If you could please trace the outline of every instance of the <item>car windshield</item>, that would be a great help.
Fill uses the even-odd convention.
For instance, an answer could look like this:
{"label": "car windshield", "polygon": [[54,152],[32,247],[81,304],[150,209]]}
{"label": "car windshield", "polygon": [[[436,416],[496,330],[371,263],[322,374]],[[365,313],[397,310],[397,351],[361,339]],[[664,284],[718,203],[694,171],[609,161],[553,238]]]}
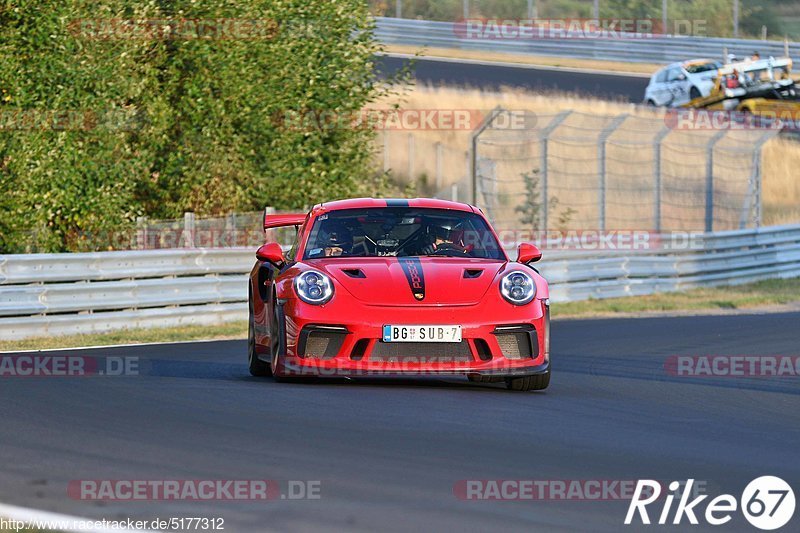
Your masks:
{"label": "car windshield", "polygon": [[685,66],[686,71],[691,74],[695,74],[718,70],[721,66],[721,64],[714,62],[709,62],[707,63],[702,63],[692,64]]}
{"label": "car windshield", "polygon": [[321,215],[316,219],[305,249],[304,259],[331,257],[400,257],[429,256],[479,258],[506,261],[505,256],[495,236],[483,218],[475,213],[454,210],[404,207],[352,209],[334,211]]}

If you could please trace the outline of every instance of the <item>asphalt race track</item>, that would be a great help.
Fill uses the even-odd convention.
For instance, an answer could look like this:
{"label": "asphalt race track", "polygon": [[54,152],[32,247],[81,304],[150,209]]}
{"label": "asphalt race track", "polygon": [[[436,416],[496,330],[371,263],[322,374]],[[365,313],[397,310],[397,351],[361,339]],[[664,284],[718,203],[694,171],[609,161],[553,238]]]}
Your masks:
{"label": "asphalt race track", "polygon": [[[599,98],[637,103],[642,103],[648,81],[646,77],[552,69],[508,66],[417,59],[413,71],[418,83],[435,85],[476,87],[486,89],[497,89],[503,86],[518,87],[541,91],[552,91],[574,93]],[[379,72],[389,73],[397,71],[408,60],[392,57],[384,57],[379,60]]]}
{"label": "asphalt race track", "polygon": [[[0,502],[85,517],[110,518],[224,517],[226,531],[349,530],[489,531],[491,527],[517,531],[636,531],[644,527],[623,527],[626,501],[463,501],[453,494],[458,480],[505,479],[570,480],[702,479],[712,497],[726,492],[738,498],[747,482],[762,475],[778,475],[796,488],[800,483],[800,383],[797,378],[691,378],[670,376],[663,370],[666,357],[676,354],[798,355],[800,314],[773,315],[564,321],[553,323],[554,380],[545,393],[513,393],[493,385],[477,387],[460,378],[369,379],[311,384],[281,384],[247,375],[244,341],[110,348],[64,353],[97,356],[139,356],[140,376],[119,377],[0,378]],[[321,499],[259,502],[90,502],[67,498],[67,482],[82,479],[256,479],[321,481]],[[724,531],[755,531],[738,512]],[[680,529],[657,525],[655,529],[688,530],[686,520]],[[701,532],[711,527],[701,525],[690,528]]]}

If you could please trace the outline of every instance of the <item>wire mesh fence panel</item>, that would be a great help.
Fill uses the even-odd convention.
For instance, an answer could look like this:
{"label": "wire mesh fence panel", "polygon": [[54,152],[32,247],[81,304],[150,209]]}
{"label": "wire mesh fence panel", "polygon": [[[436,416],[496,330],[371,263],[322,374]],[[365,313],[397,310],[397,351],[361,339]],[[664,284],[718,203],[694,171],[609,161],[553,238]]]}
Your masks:
{"label": "wire mesh fence panel", "polygon": [[677,128],[664,118],[651,118],[627,114],[608,116],[566,111],[525,121],[524,126],[511,129],[489,125],[475,140],[474,200],[500,228],[571,231],[587,229],[605,231],[638,229],[652,231],[708,231],[738,229],[760,225],[761,151],[764,143],[779,132],[773,128]]}
{"label": "wire mesh fence panel", "polygon": [[295,240],[296,230],[290,227],[271,230],[265,234],[263,227],[264,211],[257,212],[233,213],[219,217],[197,217],[192,213],[186,213],[183,219],[153,220],[142,218],[138,220],[136,233],[129,248],[143,250],[181,248],[256,248],[269,241],[277,242],[286,247],[291,246]]}

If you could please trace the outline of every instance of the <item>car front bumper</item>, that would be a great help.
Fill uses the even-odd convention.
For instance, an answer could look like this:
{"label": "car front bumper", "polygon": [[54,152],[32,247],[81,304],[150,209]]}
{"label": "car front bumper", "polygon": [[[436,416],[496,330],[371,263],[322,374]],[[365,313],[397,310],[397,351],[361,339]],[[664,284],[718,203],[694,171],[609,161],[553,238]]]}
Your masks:
{"label": "car front bumper", "polygon": [[[550,371],[549,348],[549,311],[544,301],[537,299],[527,306],[514,306],[500,299],[464,306],[375,306],[351,301],[344,305],[311,306],[295,299],[282,300],[279,310],[286,342],[286,353],[281,359],[279,373],[288,376],[349,376],[451,374],[467,374],[501,377],[519,377],[545,374]],[[441,325],[462,325],[462,343],[385,343],[382,339],[383,326],[408,324]]]}

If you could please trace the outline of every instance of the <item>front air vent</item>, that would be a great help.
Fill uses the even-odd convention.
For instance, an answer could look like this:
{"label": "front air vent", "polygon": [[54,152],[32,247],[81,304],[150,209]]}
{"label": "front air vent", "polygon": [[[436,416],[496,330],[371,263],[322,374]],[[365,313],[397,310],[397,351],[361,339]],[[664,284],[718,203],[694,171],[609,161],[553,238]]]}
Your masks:
{"label": "front air vent", "polygon": [[362,270],[358,268],[347,268],[341,270],[350,277],[360,279],[366,278],[366,276]]}
{"label": "front air vent", "polygon": [[492,360],[492,356],[491,351],[488,344],[484,339],[480,338],[475,338],[474,342],[477,354],[481,361],[488,361]]}
{"label": "front air vent", "polygon": [[475,279],[481,276],[483,272],[483,269],[465,269],[464,272],[464,276],[462,276],[466,279]]}
{"label": "front air vent", "polygon": [[343,327],[333,326],[320,326],[311,325],[303,327],[298,340],[298,355],[309,358],[330,359],[336,357],[348,333],[347,329]]}
{"label": "front air vent", "polygon": [[505,358],[515,360],[533,358],[534,359],[538,357],[538,341],[535,330],[532,326],[526,325],[518,326],[500,326],[495,329],[494,333],[502,353]]}
{"label": "front air vent", "polygon": [[356,342],[351,352],[350,358],[353,360],[359,360],[363,359],[370,341],[369,339],[361,339]]}

